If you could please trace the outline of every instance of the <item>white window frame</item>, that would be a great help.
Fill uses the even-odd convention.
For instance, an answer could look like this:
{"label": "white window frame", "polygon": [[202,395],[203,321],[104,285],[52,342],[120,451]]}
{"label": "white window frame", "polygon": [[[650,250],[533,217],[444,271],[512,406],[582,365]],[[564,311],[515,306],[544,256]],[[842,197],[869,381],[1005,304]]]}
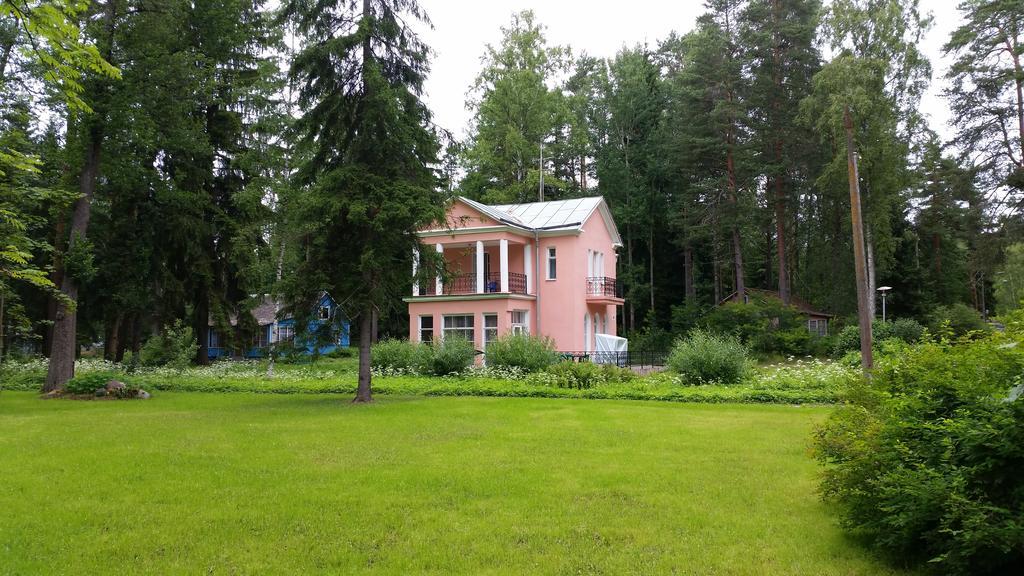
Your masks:
{"label": "white window frame", "polygon": [[[498,339],[498,315],[495,313],[483,313],[483,347],[486,352],[487,345]],[[493,326],[488,326],[488,321],[493,319]],[[493,337],[489,337],[489,333],[493,335]]]}
{"label": "white window frame", "polygon": [[[475,346],[475,314],[449,314],[443,316],[442,323],[442,333],[441,331],[442,340],[446,339],[451,333],[462,333],[463,337],[466,337],[468,332],[468,340]],[[469,326],[465,327],[448,327],[449,320],[456,318],[469,318]]]}
{"label": "white window frame", "polygon": [[321,320],[330,320],[330,306],[324,305],[319,307],[318,318]]}
{"label": "white window frame", "polygon": [[529,334],[529,321],[530,315],[528,310],[513,310],[511,313],[511,332],[514,334]]}
{"label": "white window frame", "polygon": [[[433,342],[435,334],[434,321],[434,316],[429,314],[418,316],[417,337],[419,342]],[[430,319],[430,323],[431,325],[429,329],[431,336],[430,340],[428,341],[423,340],[423,336],[425,329],[423,325],[424,319]]]}
{"label": "white window frame", "polygon": [[557,279],[557,251],[555,246],[548,246],[546,256],[546,280],[553,281]]}

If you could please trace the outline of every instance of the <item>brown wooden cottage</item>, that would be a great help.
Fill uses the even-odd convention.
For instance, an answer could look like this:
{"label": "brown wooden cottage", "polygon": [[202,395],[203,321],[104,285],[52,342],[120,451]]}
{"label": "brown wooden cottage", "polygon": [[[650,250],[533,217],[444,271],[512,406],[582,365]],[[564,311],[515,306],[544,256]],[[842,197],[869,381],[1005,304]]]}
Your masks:
{"label": "brown wooden cottage", "polygon": [[[809,332],[819,336],[827,336],[829,332],[829,325],[834,315],[819,311],[806,301],[796,296],[790,296],[790,305],[798,310],[802,315],[806,316],[806,325]],[[781,298],[777,291],[754,288],[746,288],[742,299],[735,291],[719,303],[752,303],[764,302],[770,299],[781,303]]]}

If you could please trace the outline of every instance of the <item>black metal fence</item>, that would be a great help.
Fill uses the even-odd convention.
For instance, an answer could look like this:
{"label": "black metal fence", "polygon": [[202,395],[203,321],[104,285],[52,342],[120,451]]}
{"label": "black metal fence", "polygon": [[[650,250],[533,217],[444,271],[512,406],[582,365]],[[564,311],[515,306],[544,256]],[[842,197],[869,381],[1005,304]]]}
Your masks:
{"label": "black metal fence", "polygon": [[587,352],[577,351],[560,351],[559,353],[564,360],[576,362],[592,362],[598,364],[610,364],[625,368],[655,368],[664,366],[667,352],[652,350],[630,350],[622,352],[605,352],[591,351]]}
{"label": "black metal fence", "polygon": [[609,277],[587,277],[587,296],[607,296],[623,298],[623,288],[622,284],[618,279]]}

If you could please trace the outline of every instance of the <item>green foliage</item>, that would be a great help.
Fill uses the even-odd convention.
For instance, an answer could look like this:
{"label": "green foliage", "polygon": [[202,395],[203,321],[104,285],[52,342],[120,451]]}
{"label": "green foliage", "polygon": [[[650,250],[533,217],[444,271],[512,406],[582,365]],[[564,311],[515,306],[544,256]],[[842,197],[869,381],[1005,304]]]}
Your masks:
{"label": "green foliage", "polygon": [[406,340],[386,339],[375,344],[371,349],[371,366],[377,371],[389,374],[416,374],[442,376],[461,373],[473,362],[476,352],[471,342],[463,338],[449,336],[443,340],[429,344],[413,343]]}
{"label": "green foliage", "polygon": [[[877,319],[872,325],[872,335],[873,347],[877,348],[882,342],[894,338],[909,344],[918,343],[924,334],[925,328],[918,321],[911,319],[899,319],[883,322]],[[859,326],[854,323],[844,327],[837,336],[832,351],[835,357],[840,357],[851,352],[860,352],[860,335]]]}
{"label": "green foliage", "polygon": [[427,346],[423,346],[423,349],[429,351],[429,354],[420,354],[418,360],[418,366],[420,373],[441,376],[460,373],[472,364],[476,351],[471,341],[454,336],[449,336],[438,342],[434,342]]}
{"label": "green foliage", "polygon": [[1007,247],[1005,253],[1005,262],[995,276],[994,285],[995,295],[999,312],[1004,314],[1020,307],[1024,301],[1024,243],[1017,243]]}
{"label": "green foliage", "polygon": [[[536,197],[539,184],[538,159],[540,155],[540,143],[552,137],[566,120],[566,103],[560,91],[549,88],[547,83],[566,70],[567,48],[547,47],[543,26],[536,22],[533,11],[513,13],[511,25],[501,29],[502,37],[498,45],[487,45],[482,68],[472,87],[467,104],[475,110],[470,138],[463,153],[463,162],[467,173],[461,184],[462,192],[469,197],[493,203],[519,202]],[[564,188],[565,184],[549,173],[545,175],[545,187]],[[550,146],[544,153],[550,158],[553,152]]]}
{"label": "green foliage", "polygon": [[88,373],[77,375],[68,381],[65,385],[65,391],[71,394],[82,395],[92,395],[97,389],[104,388],[109,381],[117,379],[117,374],[110,372],[88,372]]}
{"label": "green foliage", "polygon": [[966,304],[958,303],[948,306],[940,306],[933,310],[929,317],[929,328],[934,334],[958,337],[964,336],[972,332],[987,332],[990,328],[984,321],[979,312]]}
{"label": "green foliage", "polygon": [[162,332],[153,336],[145,343],[140,351],[140,363],[145,366],[167,366],[180,371],[188,367],[195,356],[198,346],[191,327],[185,325],[178,319],[173,325],[166,326]]}
{"label": "green foliage", "polygon": [[608,364],[597,364],[585,361],[576,362],[572,361],[564,361],[548,367],[546,373],[552,375],[554,379],[544,379],[548,384],[561,388],[585,390],[609,384],[626,383],[633,380],[637,377],[631,370]]}
{"label": "green foliage", "polygon": [[694,330],[686,338],[678,340],[667,360],[667,365],[690,383],[707,383],[734,384],[739,382],[747,375],[749,368],[746,348],[737,337],[729,335],[720,335],[701,330]]}
{"label": "green foliage", "polygon": [[486,349],[485,360],[488,366],[498,368],[519,368],[528,372],[532,372],[544,369],[558,361],[558,355],[555,349],[554,343],[550,338],[521,334],[508,334],[488,344]]}
{"label": "green foliage", "polygon": [[1019,476],[1024,457],[1024,401],[1008,401],[1009,390],[1019,383],[1024,365],[1022,341],[1010,342],[1004,337],[992,337],[971,342],[930,342],[907,348],[879,363],[872,384],[854,388],[847,405],[839,409],[818,431],[815,442],[817,458],[826,465],[822,493],[839,504],[844,527],[869,538],[872,544],[902,561],[917,560],[944,574],[1009,574],[1024,565],[1024,528],[1019,521],[1024,515],[1024,497]]}
{"label": "green foliage", "polygon": [[413,371],[418,367],[419,361],[420,347],[425,345],[420,345],[404,340],[388,338],[375,343],[371,348],[371,368],[381,369]]}
{"label": "green foliage", "polygon": [[706,330],[713,333],[735,335],[744,344],[754,351],[761,354],[779,354],[801,356],[820,349],[820,338],[809,333],[805,323],[805,317],[796,308],[783,305],[781,301],[773,298],[766,298],[760,301],[745,303],[730,302],[716,308],[707,315],[701,323]]}
{"label": "green foliage", "polygon": [[342,347],[340,346],[324,355],[326,358],[337,359],[341,359],[352,358],[356,356],[356,350],[350,347]]}
{"label": "green foliage", "polygon": [[3,0],[0,4],[0,19],[6,24],[10,19],[27,37],[25,50],[35,63],[44,69],[43,80],[59,91],[70,108],[89,111],[89,106],[81,97],[84,88],[81,82],[82,75],[87,72],[100,74],[112,78],[119,78],[121,73],[101,56],[96,46],[84,40],[78,23],[85,19],[89,2],[85,0],[50,0],[43,2],[23,2],[11,0]]}

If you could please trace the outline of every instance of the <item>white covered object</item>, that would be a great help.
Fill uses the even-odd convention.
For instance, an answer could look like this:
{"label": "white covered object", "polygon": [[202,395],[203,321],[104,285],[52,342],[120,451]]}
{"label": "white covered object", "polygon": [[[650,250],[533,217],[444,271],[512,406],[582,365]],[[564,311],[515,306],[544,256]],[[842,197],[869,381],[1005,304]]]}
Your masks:
{"label": "white covered object", "polygon": [[595,350],[592,356],[592,362],[600,364],[610,364],[621,365],[626,361],[628,349],[628,339],[604,334],[595,334]]}

